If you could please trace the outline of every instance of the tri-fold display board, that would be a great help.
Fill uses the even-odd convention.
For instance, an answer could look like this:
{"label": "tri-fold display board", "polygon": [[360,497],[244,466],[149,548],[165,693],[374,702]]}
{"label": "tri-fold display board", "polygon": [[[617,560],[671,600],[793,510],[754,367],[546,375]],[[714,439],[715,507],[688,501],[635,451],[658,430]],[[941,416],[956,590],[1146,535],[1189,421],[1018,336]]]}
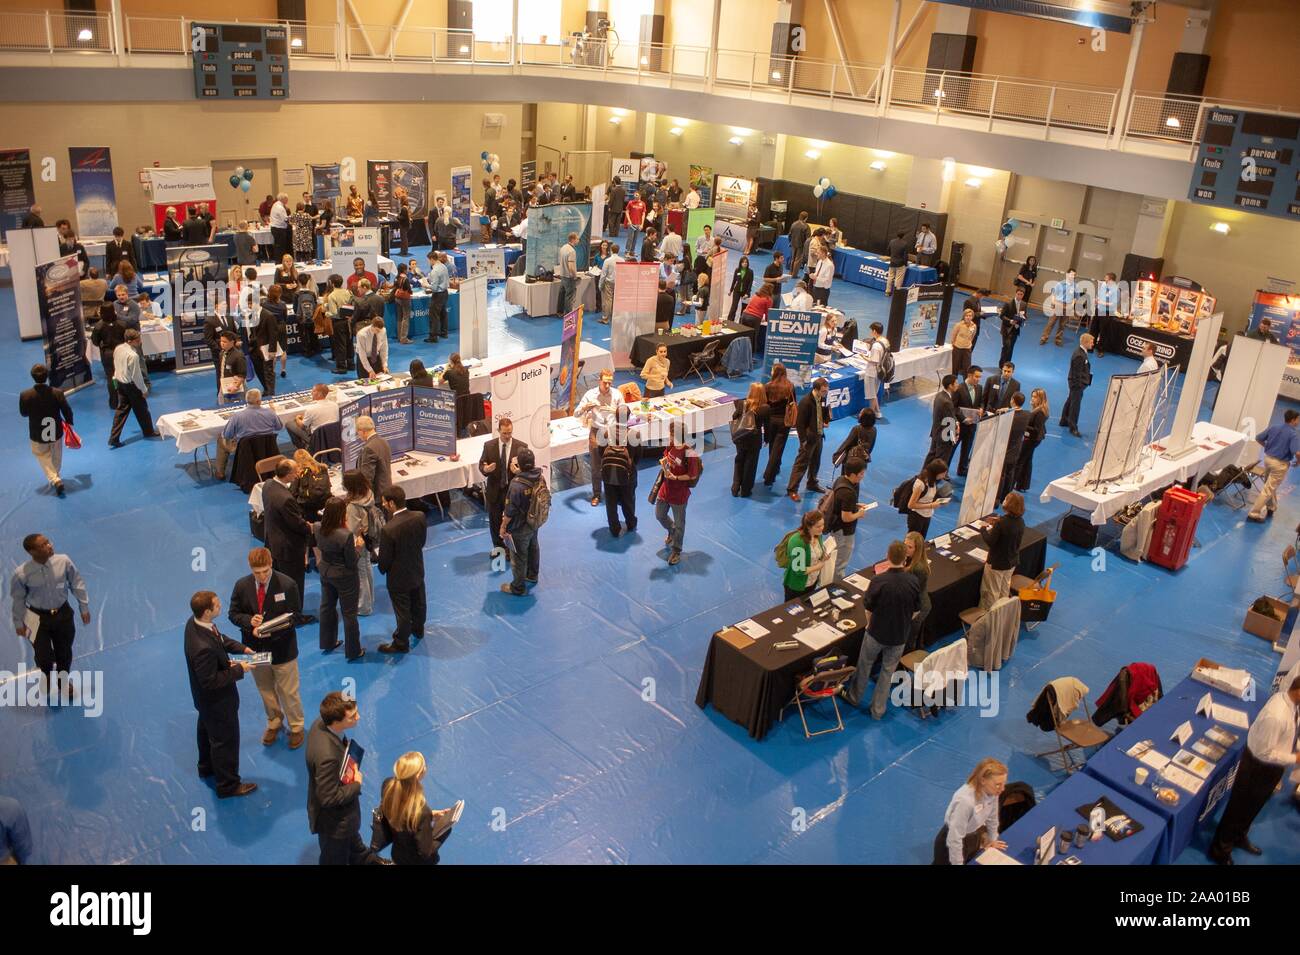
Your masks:
{"label": "tri-fold display board", "polygon": [[[456,454],[455,394],[450,389],[408,386],[357,396],[340,402],[340,419],[345,470],[356,468],[363,442],[357,434],[356,421],[361,416],[371,416],[375,426],[375,433],[386,440],[393,455],[413,451],[439,455]],[[341,396],[347,398],[346,388]]]}

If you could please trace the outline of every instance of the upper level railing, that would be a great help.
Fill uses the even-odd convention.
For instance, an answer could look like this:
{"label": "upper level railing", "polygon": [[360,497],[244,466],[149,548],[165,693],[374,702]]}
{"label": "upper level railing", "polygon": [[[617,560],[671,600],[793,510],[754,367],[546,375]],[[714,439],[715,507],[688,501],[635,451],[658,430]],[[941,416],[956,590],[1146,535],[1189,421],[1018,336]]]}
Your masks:
{"label": "upper level railing", "polygon": [[[574,75],[611,77],[623,81],[705,90],[767,102],[789,102],[896,117],[1041,138],[1080,133],[1070,141],[1095,147],[1147,151],[1154,145],[1170,155],[1191,158],[1200,139],[1206,109],[1211,106],[1281,112],[1280,107],[1135,91],[1124,105],[1119,90],[1022,78],[881,66],[704,47],[568,38],[552,43],[480,38],[472,30],[280,21],[250,21],[286,26],[291,38],[290,56],[308,68],[313,60],[355,64],[430,65],[437,71],[518,72],[562,70]],[[0,11],[0,53],[63,55],[78,53],[128,66],[165,54],[188,56],[191,19],[180,17],[124,16],[120,40],[110,14],[55,11]]]}

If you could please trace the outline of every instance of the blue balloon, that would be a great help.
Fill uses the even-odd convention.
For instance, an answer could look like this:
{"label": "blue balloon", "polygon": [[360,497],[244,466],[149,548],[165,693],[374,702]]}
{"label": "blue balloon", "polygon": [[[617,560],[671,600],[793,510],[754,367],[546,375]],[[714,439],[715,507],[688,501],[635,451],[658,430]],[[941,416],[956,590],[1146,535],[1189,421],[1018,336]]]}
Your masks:
{"label": "blue balloon", "polygon": [[487,160],[489,155],[487,150],[482,151],[480,156],[481,160]]}
{"label": "blue balloon", "polygon": [[246,179],[240,182],[239,188],[244,192],[249,192],[251,188],[251,182]]}
{"label": "blue balloon", "polygon": [[243,176],[244,181],[249,182],[253,181],[254,175],[254,171],[251,169],[245,169]]}
{"label": "blue balloon", "polygon": [[241,178],[236,175],[230,175],[229,180],[230,186],[233,188],[237,188],[241,182]]}

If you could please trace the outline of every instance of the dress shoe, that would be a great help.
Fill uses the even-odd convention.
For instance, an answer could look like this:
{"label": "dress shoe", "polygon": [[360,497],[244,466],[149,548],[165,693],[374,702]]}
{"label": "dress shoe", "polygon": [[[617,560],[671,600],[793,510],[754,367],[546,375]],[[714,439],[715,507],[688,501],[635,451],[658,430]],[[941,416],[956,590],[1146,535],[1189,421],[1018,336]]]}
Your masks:
{"label": "dress shoe", "polygon": [[267,728],[262,738],[262,744],[265,746],[269,746],[274,744],[280,732],[279,728],[275,729]]}
{"label": "dress shoe", "polygon": [[342,646],[343,642],[342,640],[336,640],[333,644],[327,647],[322,647],[321,650],[326,653],[331,652],[341,646]]}
{"label": "dress shoe", "polygon": [[623,532],[622,525],[610,528],[610,533],[612,537],[617,538],[621,536]]}
{"label": "dress shoe", "polygon": [[314,624],[318,622],[318,618],[314,615],[306,614],[298,614],[295,620],[295,626],[300,626]]}
{"label": "dress shoe", "polygon": [[64,498],[66,494],[64,485],[61,481],[54,484],[54,489],[57,496],[61,498]]}
{"label": "dress shoe", "polygon": [[366,652],[365,648],[362,648],[360,652],[355,656],[347,658],[347,662],[351,663],[360,660],[365,656]]}
{"label": "dress shoe", "polygon": [[394,643],[383,643],[378,646],[378,651],[384,654],[400,654],[409,652],[409,646],[404,646]]}
{"label": "dress shoe", "polygon": [[248,795],[253,792],[258,788],[256,783],[248,782],[243,782],[235,789],[231,791],[223,793],[218,793],[218,798],[235,798]]}
{"label": "dress shoe", "polygon": [[1239,848],[1251,855],[1260,856],[1263,854],[1263,850],[1249,841],[1247,838],[1243,837],[1237,844],[1236,848]]}
{"label": "dress shoe", "polygon": [[161,440],[163,436],[157,431],[151,431],[153,432],[144,433],[143,436],[144,438],[152,440]]}
{"label": "dress shoe", "polygon": [[283,378],[287,378],[287,372],[283,370],[280,373],[280,377]]}
{"label": "dress shoe", "polygon": [[800,495],[795,491],[787,492],[787,496],[793,501],[797,503],[801,501]]}
{"label": "dress shoe", "polygon": [[123,447],[122,441],[110,441],[108,446],[112,449],[117,449]]}
{"label": "dress shoe", "polygon": [[1233,865],[1234,863],[1230,851],[1224,852],[1218,852],[1213,847],[1206,853],[1210,860],[1219,865]]}
{"label": "dress shoe", "polygon": [[289,732],[288,743],[288,747],[292,750],[302,747],[305,738],[305,734],[303,730],[298,730]]}
{"label": "dress shoe", "polygon": [[1070,434],[1075,437],[1080,438],[1082,437],[1081,433],[1075,428],[1070,428]]}
{"label": "dress shoe", "polygon": [[681,559],[681,553],[677,551],[673,551],[670,555],[667,562],[670,565],[675,565],[679,563]]}
{"label": "dress shoe", "polygon": [[811,493],[816,493],[818,494],[825,493],[826,489],[825,487],[819,484],[812,484],[807,487],[807,491]]}
{"label": "dress shoe", "polygon": [[436,343],[437,339],[433,337],[429,337],[424,340],[425,343]]}
{"label": "dress shoe", "polygon": [[499,589],[501,593],[517,596],[522,596],[524,592],[515,591],[510,584],[502,584]]}
{"label": "dress shoe", "polygon": [[731,490],[731,495],[734,497],[738,497],[740,493],[739,488],[733,487]]}

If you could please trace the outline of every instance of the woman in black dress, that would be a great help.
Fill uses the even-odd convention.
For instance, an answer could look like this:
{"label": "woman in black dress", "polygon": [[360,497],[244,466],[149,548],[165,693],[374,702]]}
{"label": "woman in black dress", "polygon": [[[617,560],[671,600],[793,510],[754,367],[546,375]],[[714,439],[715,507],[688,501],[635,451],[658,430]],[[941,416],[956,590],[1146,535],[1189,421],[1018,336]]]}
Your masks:
{"label": "woman in black dress", "polygon": [[757,382],[752,382],[746,399],[734,401],[733,422],[733,441],[735,448],[735,455],[731,493],[733,497],[750,497],[757,472],[758,461],[762,446],[764,423],[770,411],[764,386]]}
{"label": "woman in black dress", "polygon": [[1031,418],[1026,428],[1020,451],[1016,472],[1014,486],[1017,491],[1025,492],[1029,489],[1032,478],[1032,468],[1034,451],[1044,438],[1046,433],[1046,424],[1051,412],[1044,389],[1036,388],[1031,393]]}
{"label": "woman in black dress", "polygon": [[1030,255],[1020,269],[1014,280],[1015,287],[1024,288],[1025,292],[1025,302],[1028,303],[1037,279],[1038,269],[1038,261],[1036,256]]}

